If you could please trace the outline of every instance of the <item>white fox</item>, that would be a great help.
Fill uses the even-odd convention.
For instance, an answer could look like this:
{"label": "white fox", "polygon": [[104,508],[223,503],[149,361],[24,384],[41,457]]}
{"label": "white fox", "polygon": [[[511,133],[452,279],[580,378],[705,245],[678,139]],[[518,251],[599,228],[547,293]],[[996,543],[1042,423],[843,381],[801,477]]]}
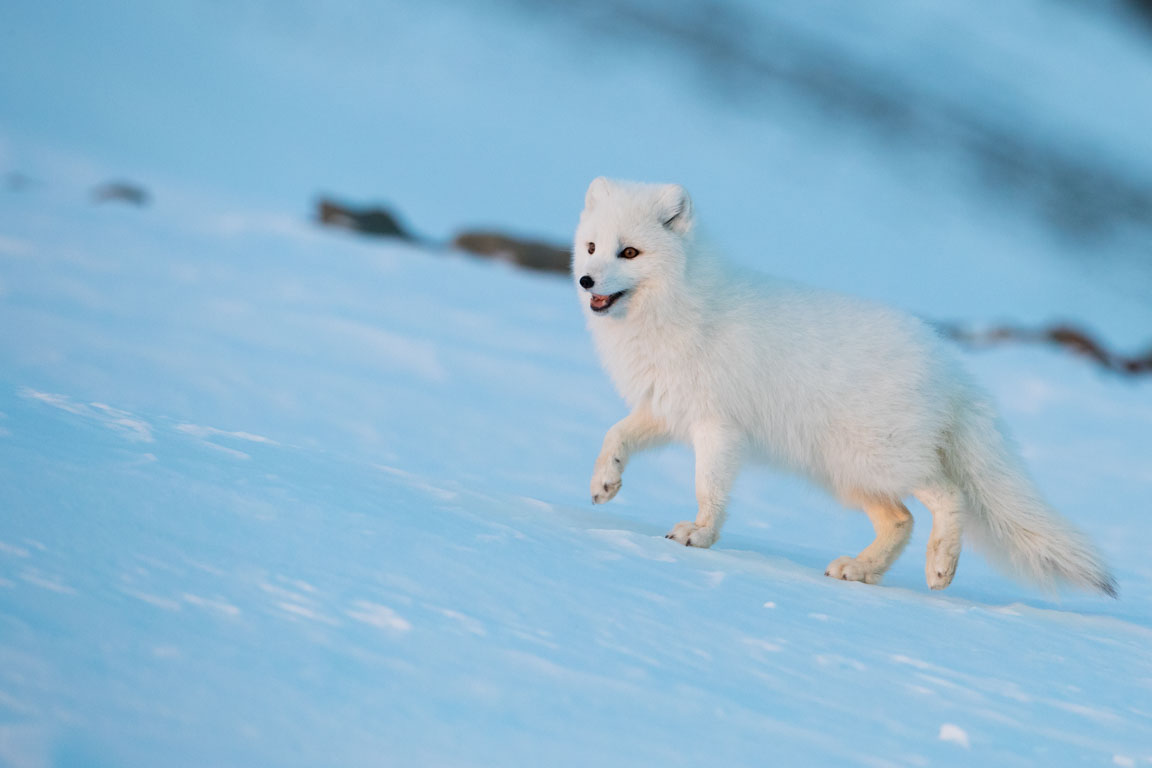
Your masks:
{"label": "white fox", "polygon": [[857,556],[834,559],[825,573],[837,579],[878,583],[909,541],[913,519],[901,500],[915,495],[934,515],[925,566],[928,586],[946,588],[955,574],[963,532],[1016,573],[1047,586],[1059,582],[1115,596],[1115,582],[1091,542],[1044,504],[1002,432],[991,400],[963,374],[952,354],[929,327],[909,315],[861,300],[799,287],[728,266],[695,244],[693,204],[683,187],[595,179],[589,186],[574,243],[573,276],[601,360],[632,412],[607,432],[591,480],[592,501],[602,504],[617,495],[629,457],[638,450],[675,440],[694,446],[697,518],[677,524],[666,536],[688,546],[710,547],[719,537],[731,486],[744,460],[764,460],[798,472],[826,488],[845,504],[863,508],[875,527],[876,539]]}

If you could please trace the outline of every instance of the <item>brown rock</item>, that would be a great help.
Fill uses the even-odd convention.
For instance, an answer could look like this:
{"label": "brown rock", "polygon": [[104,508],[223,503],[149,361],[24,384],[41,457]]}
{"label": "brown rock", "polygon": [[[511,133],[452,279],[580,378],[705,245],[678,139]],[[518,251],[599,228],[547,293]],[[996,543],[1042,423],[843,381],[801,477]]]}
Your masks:
{"label": "brown rock", "polygon": [[496,232],[484,231],[465,231],[456,235],[452,242],[454,248],[484,257],[506,261],[533,270],[560,273],[566,273],[570,270],[571,253],[569,249],[551,243],[517,238]]}

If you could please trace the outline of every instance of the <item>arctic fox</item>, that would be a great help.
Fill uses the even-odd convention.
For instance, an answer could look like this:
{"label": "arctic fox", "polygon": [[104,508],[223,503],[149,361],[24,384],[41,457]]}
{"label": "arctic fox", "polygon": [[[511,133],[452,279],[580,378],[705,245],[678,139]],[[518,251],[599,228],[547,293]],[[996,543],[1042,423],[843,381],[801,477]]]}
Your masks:
{"label": "arctic fox", "polygon": [[876,539],[858,555],[833,559],[825,573],[834,578],[876,584],[907,545],[913,519],[901,500],[914,495],[933,513],[933,525],[927,548],[926,579],[932,589],[946,588],[955,574],[963,533],[1015,573],[1047,586],[1059,583],[1115,595],[1115,582],[1092,543],[1044,504],[1002,432],[992,402],[969,380],[931,328],[909,315],[861,300],[799,287],[728,266],[695,244],[693,204],[683,187],[596,179],[589,186],[574,243],[573,276],[602,363],[632,411],[607,432],[590,481],[593,502],[602,504],[617,495],[631,454],[671,440],[691,444],[695,453],[696,520],[677,523],[666,537],[689,546],[709,547],[719,538],[731,486],[744,460],[764,460],[805,475],[848,505],[862,508],[875,526]]}

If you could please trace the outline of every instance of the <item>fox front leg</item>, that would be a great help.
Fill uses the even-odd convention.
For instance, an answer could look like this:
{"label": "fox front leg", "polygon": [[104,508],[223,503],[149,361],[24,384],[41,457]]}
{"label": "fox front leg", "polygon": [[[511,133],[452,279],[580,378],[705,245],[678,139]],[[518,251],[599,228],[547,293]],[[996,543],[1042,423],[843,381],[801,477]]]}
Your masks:
{"label": "fox front leg", "polygon": [[711,546],[718,538],[726,517],[726,508],[729,492],[741,465],[742,455],[742,443],[738,433],[726,427],[715,425],[708,425],[697,430],[692,438],[696,459],[695,478],[698,513],[696,520],[678,523],[665,537],[686,545],[706,548]]}
{"label": "fox front leg", "polygon": [[610,428],[605,436],[601,451],[595,465],[590,485],[592,502],[598,504],[611,500],[620,489],[622,482],[622,473],[632,453],[667,442],[665,430],[646,407],[641,406]]}

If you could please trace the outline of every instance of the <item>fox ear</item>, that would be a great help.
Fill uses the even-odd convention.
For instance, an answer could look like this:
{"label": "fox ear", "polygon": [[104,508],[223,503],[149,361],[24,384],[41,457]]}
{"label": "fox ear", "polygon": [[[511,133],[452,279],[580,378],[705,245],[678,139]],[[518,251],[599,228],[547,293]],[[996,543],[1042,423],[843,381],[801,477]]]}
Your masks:
{"label": "fox ear", "polygon": [[592,180],[587,190],[585,200],[585,209],[591,210],[599,201],[608,196],[610,189],[610,181],[605,177],[601,176]]}
{"label": "fox ear", "polygon": [[694,222],[692,201],[687,192],[682,186],[675,184],[669,184],[661,188],[658,200],[658,205],[660,220],[665,228],[682,235],[686,234],[692,229]]}

